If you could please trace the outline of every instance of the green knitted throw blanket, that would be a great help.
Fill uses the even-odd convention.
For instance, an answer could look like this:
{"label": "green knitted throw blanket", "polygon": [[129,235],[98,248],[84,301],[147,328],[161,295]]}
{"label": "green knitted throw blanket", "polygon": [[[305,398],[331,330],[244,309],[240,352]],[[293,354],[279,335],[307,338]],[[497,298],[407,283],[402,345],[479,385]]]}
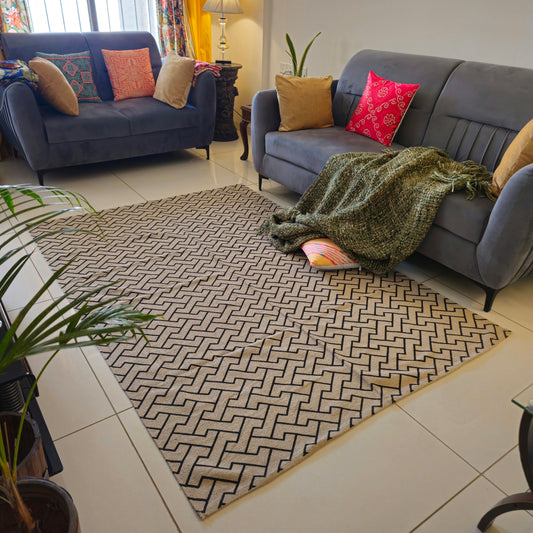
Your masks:
{"label": "green knitted throw blanket", "polygon": [[382,153],[348,153],[331,156],[314,183],[301,198],[295,207],[282,210],[272,216],[261,226],[259,233],[268,235],[276,248],[284,252],[297,251],[302,244],[311,239],[326,237],[331,239],[364,268],[378,274],[385,274],[414,252],[429,230],[442,200],[447,193],[465,189],[470,199],[480,192],[493,199],[491,192],[491,176],[485,167],[471,161],[460,163],[453,161],[446,152],[436,148],[414,147],[399,151],[388,150]]}

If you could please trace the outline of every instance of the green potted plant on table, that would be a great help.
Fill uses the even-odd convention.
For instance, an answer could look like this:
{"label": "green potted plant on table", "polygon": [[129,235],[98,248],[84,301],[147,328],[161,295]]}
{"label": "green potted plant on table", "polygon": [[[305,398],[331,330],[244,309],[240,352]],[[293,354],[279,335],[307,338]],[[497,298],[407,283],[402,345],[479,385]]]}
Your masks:
{"label": "green potted plant on table", "polygon": [[[16,315],[0,341],[0,376],[14,362],[35,354],[48,353],[49,357],[39,373],[28,394],[13,441],[6,425],[0,428],[0,530],[10,532],[68,533],[78,531],[77,517],[67,492],[48,480],[20,481],[18,477],[19,453],[24,424],[30,401],[40,377],[61,349],[106,344],[122,341],[139,334],[144,336],[141,325],[155,317],[136,310],[119,295],[107,296],[103,293],[111,284],[88,289],[80,294],[66,293],[32,317],[35,305],[39,300],[68,267],[68,262],[48,278],[30,300]],[[29,232],[34,228],[65,214],[74,212],[95,213],[89,203],[80,195],[52,188],[19,185],[21,186],[0,186],[0,267],[3,273],[0,277],[0,301],[30,259],[36,245],[42,239],[60,233],[78,230],[52,229],[33,238]],[[62,516],[50,518],[50,509],[59,509]],[[47,518],[36,516],[44,506]]]}

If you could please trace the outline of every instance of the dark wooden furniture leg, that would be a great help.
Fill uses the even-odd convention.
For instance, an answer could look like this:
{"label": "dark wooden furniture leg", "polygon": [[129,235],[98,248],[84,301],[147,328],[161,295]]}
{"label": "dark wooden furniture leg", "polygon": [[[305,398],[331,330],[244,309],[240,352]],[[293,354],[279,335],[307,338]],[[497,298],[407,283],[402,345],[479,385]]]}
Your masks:
{"label": "dark wooden furniture leg", "polygon": [[[529,492],[525,492],[509,496],[501,500],[486,513],[481,519],[477,526],[480,531],[484,532],[491,526],[495,518],[504,513],[516,510],[533,510],[533,495]],[[519,448],[522,467],[530,489],[533,490],[533,425],[532,423],[533,417],[529,412],[524,410],[520,424],[519,435]]]}
{"label": "dark wooden furniture leg", "polygon": [[495,297],[498,292],[498,290],[487,287],[483,287],[485,288],[486,296],[484,307],[484,312],[488,312],[491,310]]}
{"label": "dark wooden furniture leg", "polygon": [[249,153],[249,148],[247,128],[251,121],[251,105],[241,105],[242,116],[242,120],[240,124],[240,131],[244,149],[243,153],[240,158],[242,160],[247,160]]}
{"label": "dark wooden furniture leg", "polygon": [[37,171],[37,175],[39,183],[39,185],[43,186],[44,184],[44,172],[40,171]]}
{"label": "dark wooden furniture leg", "polygon": [[196,148],[199,149],[205,149],[206,151],[206,159],[209,160],[210,158],[210,146],[208,145],[206,146],[200,146]]}
{"label": "dark wooden furniture leg", "polygon": [[270,179],[260,174],[258,176],[258,187],[260,192],[262,189],[262,183],[263,179]]}

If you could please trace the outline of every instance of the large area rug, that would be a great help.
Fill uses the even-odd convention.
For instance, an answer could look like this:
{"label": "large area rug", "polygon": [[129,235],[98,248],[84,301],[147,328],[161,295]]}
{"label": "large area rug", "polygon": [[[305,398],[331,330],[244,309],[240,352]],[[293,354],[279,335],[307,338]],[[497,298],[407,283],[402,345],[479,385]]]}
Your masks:
{"label": "large area rug", "polygon": [[[103,241],[99,234],[73,233],[57,235],[39,246],[50,264],[56,268],[70,258],[76,259],[61,280],[64,289],[76,289],[93,280],[117,280],[144,311],[163,315],[145,328],[150,344],[142,340],[102,348],[103,354],[195,509],[202,518],[272,479],[326,443],[384,407],[436,379],[503,340],[509,332],[397,272],[381,277],[362,271],[318,272],[309,266],[303,255],[286,255],[276,251],[266,239],[256,235],[261,221],[279,207],[242,185],[104,211],[100,223],[106,235]],[[56,224],[96,230],[94,216],[64,218]]]}

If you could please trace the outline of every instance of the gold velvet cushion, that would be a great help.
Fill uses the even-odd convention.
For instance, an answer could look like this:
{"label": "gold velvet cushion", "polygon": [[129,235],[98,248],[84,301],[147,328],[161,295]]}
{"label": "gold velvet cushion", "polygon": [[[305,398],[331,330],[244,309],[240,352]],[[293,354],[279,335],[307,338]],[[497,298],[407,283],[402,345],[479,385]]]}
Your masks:
{"label": "gold velvet cushion", "polygon": [[523,127],[515,138],[511,143],[504,154],[500,163],[494,172],[493,177],[493,192],[498,195],[512,175],[523,167],[533,162],[533,119]]}
{"label": "gold velvet cushion", "polygon": [[332,81],[332,76],[321,78],[305,78],[276,75],[276,88],[278,96],[281,120],[279,131],[290,131],[303,129],[324,128],[333,126],[331,87]]}
{"label": "gold velvet cushion", "polygon": [[153,98],[168,104],[177,109],[181,109],[186,105],[193,78],[196,61],[192,58],[182,57],[172,52],[166,57],[159,74],[156,84]]}
{"label": "gold velvet cushion", "polygon": [[29,61],[29,66],[39,77],[38,86],[38,90],[44,99],[53,107],[58,111],[65,114],[75,116],[79,115],[78,99],[73,89],[56,65],[44,58],[36,57]]}

